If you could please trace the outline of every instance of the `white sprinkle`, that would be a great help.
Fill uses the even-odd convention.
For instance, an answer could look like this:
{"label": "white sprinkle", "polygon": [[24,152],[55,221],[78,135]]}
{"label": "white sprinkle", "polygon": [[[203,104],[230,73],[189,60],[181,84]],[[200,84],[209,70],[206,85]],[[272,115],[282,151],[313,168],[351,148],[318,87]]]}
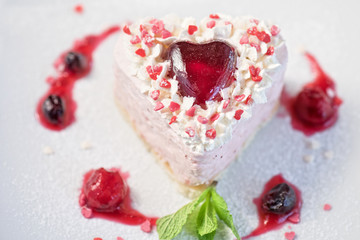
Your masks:
{"label": "white sprinkle", "polygon": [[323,154],[323,156],[327,159],[332,159],[334,155],[335,154],[331,151],[325,151]]}
{"label": "white sprinkle", "polygon": [[303,161],[307,163],[313,162],[314,158],[314,156],[312,155],[304,155],[303,157]]}
{"label": "white sprinkle", "polygon": [[316,140],[308,140],[306,144],[309,149],[315,150],[320,148],[320,142]]}
{"label": "white sprinkle", "polygon": [[48,146],[47,146],[43,148],[43,153],[47,155],[51,155],[55,153],[54,152],[52,148]]}
{"label": "white sprinkle", "polygon": [[87,141],[83,141],[85,142],[82,142],[81,147],[83,150],[88,150],[92,148],[93,147],[91,143]]}

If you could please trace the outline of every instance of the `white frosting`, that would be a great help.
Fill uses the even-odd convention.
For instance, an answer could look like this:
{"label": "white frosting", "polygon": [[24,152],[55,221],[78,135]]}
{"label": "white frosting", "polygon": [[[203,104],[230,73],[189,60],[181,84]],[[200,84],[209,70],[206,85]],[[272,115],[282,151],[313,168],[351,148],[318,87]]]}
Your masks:
{"label": "white frosting", "polygon": [[[253,105],[267,103],[266,89],[272,86],[273,80],[268,73],[281,66],[275,54],[266,56],[269,47],[279,48],[285,42],[279,35],[271,36],[271,25],[263,21],[255,21],[250,17],[241,17],[232,18],[228,16],[219,14],[219,19],[205,18],[198,25],[193,18],[180,18],[170,15],[158,20],[151,18],[139,20],[129,26],[131,34],[124,38],[125,49],[129,49],[128,56],[132,64],[131,74],[141,80],[138,89],[144,94],[148,95],[148,100],[152,102],[153,106],[160,101],[165,107],[157,112],[169,122],[174,115],[178,118],[170,126],[194,152],[202,153],[214,149],[230,139],[234,124],[238,124],[247,119],[251,118]],[[237,51],[237,67],[235,73],[236,80],[228,87],[220,92],[223,100],[219,102],[209,100],[206,111],[196,104],[194,117],[190,117],[185,114],[188,109],[192,107],[195,99],[190,97],[183,97],[178,94],[178,80],[167,78],[167,72],[170,66],[170,62],[161,58],[165,46],[179,40],[200,43],[215,40],[227,41]],[[271,41],[267,43],[260,41],[256,36],[247,34],[247,30],[252,27],[256,27],[259,32],[263,31],[271,37]],[[164,40],[160,34],[154,34],[152,27],[159,20],[165,24],[165,29],[172,34]],[[155,81],[150,77],[146,69],[149,66],[162,66],[162,70]],[[261,81],[257,82],[253,81],[249,69],[250,65],[260,69]],[[197,117],[201,116],[210,119],[215,113],[219,113],[219,118],[213,122],[209,121],[205,124],[199,122]],[[240,44],[240,39],[246,35],[250,43],[259,45],[259,51],[249,44]],[[168,107],[172,101],[180,104],[180,110],[172,113]],[[210,129],[216,129],[216,138],[212,139],[206,136],[206,131]],[[158,86],[164,78],[171,83],[171,88],[165,88]],[[160,97],[155,101],[149,95],[155,90],[160,90]],[[188,25],[196,25],[199,29],[190,35],[188,31]],[[144,49],[147,57],[142,57],[134,53],[140,48]],[[133,44],[129,41],[136,35],[143,40],[139,43]],[[239,121],[234,118],[236,110],[244,110]],[[190,127],[196,132],[192,138],[184,130]],[[148,31],[148,36],[143,39],[140,26]],[[234,96],[245,95],[241,101],[235,101]],[[211,28],[207,27],[210,21],[215,21],[215,26]],[[146,38],[153,41],[152,47],[146,44]],[[226,109],[222,108],[229,98],[231,100]],[[252,100],[246,104],[246,100],[250,94]]]}

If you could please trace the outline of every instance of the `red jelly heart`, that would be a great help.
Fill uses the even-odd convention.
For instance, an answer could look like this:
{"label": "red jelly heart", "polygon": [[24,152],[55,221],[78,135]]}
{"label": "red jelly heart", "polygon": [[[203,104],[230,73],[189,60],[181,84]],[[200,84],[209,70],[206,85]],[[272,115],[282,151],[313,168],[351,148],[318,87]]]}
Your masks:
{"label": "red jelly heart", "polygon": [[186,42],[175,42],[169,46],[167,59],[170,59],[171,63],[169,75],[172,79],[175,75],[179,83],[179,93],[183,96],[195,97],[195,103],[205,107],[205,102],[212,100],[221,100],[220,90],[229,86],[232,81],[236,65],[236,57],[234,48],[228,45],[227,43],[219,41],[212,41],[212,42],[201,44]]}

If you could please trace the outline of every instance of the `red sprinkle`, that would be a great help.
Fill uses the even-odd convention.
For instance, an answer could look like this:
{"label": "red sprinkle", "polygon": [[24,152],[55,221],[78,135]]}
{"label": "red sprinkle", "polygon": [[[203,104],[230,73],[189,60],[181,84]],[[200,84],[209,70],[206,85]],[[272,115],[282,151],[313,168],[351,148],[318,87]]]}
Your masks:
{"label": "red sprinkle", "polygon": [[176,121],[177,117],[175,116],[173,116],[170,121],[169,124],[170,125]]}
{"label": "red sprinkle", "polygon": [[272,40],[271,39],[270,35],[269,35],[264,31],[260,31],[262,32],[257,32],[256,35],[259,40],[263,42],[268,43]]}
{"label": "red sprinkle", "polygon": [[210,117],[210,122],[213,122],[217,120],[218,118],[219,120],[220,114],[218,113],[216,113]]}
{"label": "red sprinkle", "polygon": [[125,240],[121,237],[117,237],[117,239],[115,240]]}
{"label": "red sprinkle", "polygon": [[156,66],[158,65],[152,66],[150,66],[150,65],[146,67],[146,69],[151,79],[156,80],[159,75],[161,74],[163,67],[161,66]]}
{"label": "red sprinkle", "polygon": [[164,29],[164,25],[163,21],[155,19],[151,20],[150,19],[150,23],[153,24],[152,29],[152,30],[155,35],[158,35],[162,33],[162,32],[165,28]]}
{"label": "red sprinkle", "polygon": [[257,51],[261,51],[259,50],[261,49],[259,44],[255,43],[251,42],[253,43],[250,43],[251,48],[252,47],[255,47]]}
{"label": "red sprinkle", "polygon": [[284,235],[287,240],[293,240],[294,239],[296,234],[295,233],[294,231],[290,232],[286,232]]}
{"label": "red sprinkle", "polygon": [[275,36],[279,34],[280,33],[280,29],[275,25],[272,26],[270,31],[272,36]]}
{"label": "red sprinkle", "polygon": [[249,43],[249,39],[247,35],[243,35],[240,40],[240,44],[248,44]]}
{"label": "red sprinkle", "polygon": [[169,106],[169,110],[172,112],[178,111],[180,109],[180,105],[177,103],[172,101]]}
{"label": "red sprinkle", "polygon": [[193,117],[195,114],[195,110],[196,110],[194,106],[192,107],[185,112],[185,116],[186,115],[190,117]]}
{"label": "red sprinkle", "polygon": [[219,19],[220,17],[216,14],[210,14],[209,17],[213,19]]}
{"label": "red sprinkle", "polygon": [[273,55],[274,53],[274,47],[272,46],[270,46],[267,51],[266,54],[267,55]]}
{"label": "red sprinkle", "polygon": [[236,95],[234,98],[235,100],[239,102],[243,100],[245,97],[245,95],[243,94],[239,95]]}
{"label": "red sprinkle", "polygon": [[215,27],[216,23],[213,19],[212,21],[210,21],[206,24],[207,28],[211,28],[210,29],[214,27]]}
{"label": "red sprinkle", "polygon": [[252,77],[252,80],[256,82],[260,82],[262,80],[262,76],[254,76],[256,77]]}
{"label": "red sprinkle", "polygon": [[154,111],[158,111],[164,108],[164,106],[161,102],[157,102],[154,108]]}
{"label": "red sprinkle", "polygon": [[254,77],[259,75],[261,70],[260,67],[256,67],[255,69],[255,65],[254,67],[253,65],[249,67],[249,70],[252,77]]}
{"label": "red sprinkle", "polygon": [[141,38],[144,38],[149,35],[151,36],[146,29],[144,29],[140,32],[141,36],[140,34]]}
{"label": "red sprinkle", "polygon": [[244,111],[241,109],[240,109],[236,111],[234,117],[236,120],[240,120],[242,115]]}
{"label": "red sprinkle", "polygon": [[188,27],[188,31],[189,35],[191,35],[198,30],[198,27],[195,25],[189,25]]}
{"label": "red sprinkle", "polygon": [[138,35],[135,36],[134,35],[130,41],[131,44],[137,44],[141,42],[141,41]]}
{"label": "red sprinkle", "polygon": [[216,130],[214,129],[209,129],[211,130],[207,130],[205,135],[207,135],[205,136],[211,139],[214,139],[216,136]]}
{"label": "red sprinkle", "polygon": [[202,116],[198,116],[197,120],[201,123],[204,124],[208,123],[209,120],[206,118]]}
{"label": "red sprinkle", "polygon": [[172,36],[171,32],[167,31],[169,30],[164,29],[161,34],[163,39],[165,39]]}
{"label": "red sprinkle", "polygon": [[167,80],[166,79],[162,79],[159,85],[161,87],[166,88],[170,88],[171,87],[171,83]]}
{"label": "red sprinkle", "polygon": [[252,99],[252,95],[250,94],[245,101],[246,106],[248,103],[249,105],[249,103]]}
{"label": "red sprinkle", "polygon": [[159,97],[160,95],[160,90],[155,90],[151,92],[150,97],[154,100],[156,101]]}
{"label": "red sprinkle", "polygon": [[76,13],[81,14],[82,14],[84,9],[83,6],[84,5],[79,4],[77,5],[75,5],[74,10]]}
{"label": "red sprinkle", "polygon": [[260,67],[254,68],[256,67],[252,65],[252,66],[249,67],[250,74],[253,81],[258,82],[262,80],[262,78],[263,77],[259,76],[261,70]]}
{"label": "red sprinkle", "polygon": [[255,35],[259,32],[258,31],[256,26],[252,27],[247,29],[247,33],[250,35]]}
{"label": "red sprinkle", "polygon": [[147,233],[150,233],[152,229],[151,226],[151,224],[149,220],[146,220],[145,222],[141,224],[141,230]]}
{"label": "red sprinkle", "polygon": [[195,136],[195,132],[193,128],[189,127],[185,129],[185,131],[189,136],[190,137],[194,137]]}
{"label": "red sprinkle", "polygon": [[333,207],[329,204],[325,204],[323,208],[325,212],[326,211],[330,211],[332,208]]}
{"label": "red sprinkle", "polygon": [[84,207],[81,208],[81,214],[86,218],[91,218],[93,214],[92,209],[88,208],[84,206]]}
{"label": "red sprinkle", "polygon": [[134,52],[141,57],[145,57],[146,55],[145,50],[141,48],[138,49]]}
{"label": "red sprinkle", "polygon": [[229,99],[225,101],[223,105],[223,109],[226,109],[228,106],[230,102],[230,99]]}
{"label": "red sprinkle", "polygon": [[141,38],[148,47],[152,47],[153,43],[153,39],[154,40],[152,36],[150,35],[146,29],[143,29],[141,32]]}
{"label": "red sprinkle", "polygon": [[126,25],[123,27],[123,32],[129,35],[131,34],[129,27]]}
{"label": "red sprinkle", "polygon": [[102,238],[96,237],[92,240],[104,240]]}

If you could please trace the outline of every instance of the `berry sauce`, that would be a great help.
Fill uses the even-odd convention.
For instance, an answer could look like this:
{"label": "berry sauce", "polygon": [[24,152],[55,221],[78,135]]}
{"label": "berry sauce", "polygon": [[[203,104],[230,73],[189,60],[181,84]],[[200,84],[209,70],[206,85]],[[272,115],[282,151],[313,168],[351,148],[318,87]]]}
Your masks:
{"label": "berry sauce", "polygon": [[315,74],[315,78],[313,81],[306,84],[296,97],[289,97],[285,92],[282,96],[282,101],[291,116],[291,123],[293,128],[303,132],[306,136],[310,136],[314,134],[325,130],[333,126],[336,122],[338,118],[338,109],[342,102],[342,100],[337,96],[335,83],[323,70],[315,58],[310,53],[304,53],[309,62],[312,70]]}
{"label": "berry sauce", "polygon": [[195,97],[195,104],[198,104],[204,107],[206,101],[215,100],[222,100],[220,94],[220,90],[229,86],[234,79],[233,75],[236,67],[236,54],[234,48],[224,42],[218,41],[213,41],[205,44],[198,44],[187,42],[176,42],[170,45],[168,50],[167,57],[170,61],[171,64],[169,74],[172,79],[175,75],[179,83],[179,93],[183,96]]}
{"label": "berry sauce", "polygon": [[[263,191],[259,197],[254,199],[253,201],[257,208],[259,220],[259,226],[248,235],[241,239],[246,239],[266,233],[266,232],[278,229],[282,226],[288,222],[296,224],[300,222],[300,212],[302,205],[301,191],[295,186],[283,178],[281,174],[278,174],[270,179],[265,185]],[[263,204],[264,206],[263,200],[270,191],[274,189],[277,185],[285,183],[292,188],[295,194],[296,198],[294,206],[290,211],[287,211],[281,214],[277,213],[272,213],[264,209]]]}
{"label": "berry sauce", "polygon": [[114,168],[107,170],[101,168],[96,170],[91,170],[84,175],[79,202],[83,216],[87,218],[100,218],[128,225],[141,225],[141,229],[146,232],[150,232],[153,226],[156,226],[156,222],[158,218],[146,216],[131,207],[130,189],[127,184],[126,181],[129,176],[129,173],[123,173],[120,169]]}
{"label": "berry sauce", "polygon": [[51,86],[44,96],[38,102],[36,110],[38,119],[41,124],[48,129],[59,131],[71,125],[75,120],[75,111],[77,106],[72,95],[74,84],[76,81],[88,75],[91,70],[93,59],[92,55],[98,45],[110,35],[120,30],[119,26],[113,26],[98,35],[89,35],[79,40],[75,41],[72,48],[64,52],[55,60],[54,65],[56,72],[56,76],[49,76],[45,81]]}

